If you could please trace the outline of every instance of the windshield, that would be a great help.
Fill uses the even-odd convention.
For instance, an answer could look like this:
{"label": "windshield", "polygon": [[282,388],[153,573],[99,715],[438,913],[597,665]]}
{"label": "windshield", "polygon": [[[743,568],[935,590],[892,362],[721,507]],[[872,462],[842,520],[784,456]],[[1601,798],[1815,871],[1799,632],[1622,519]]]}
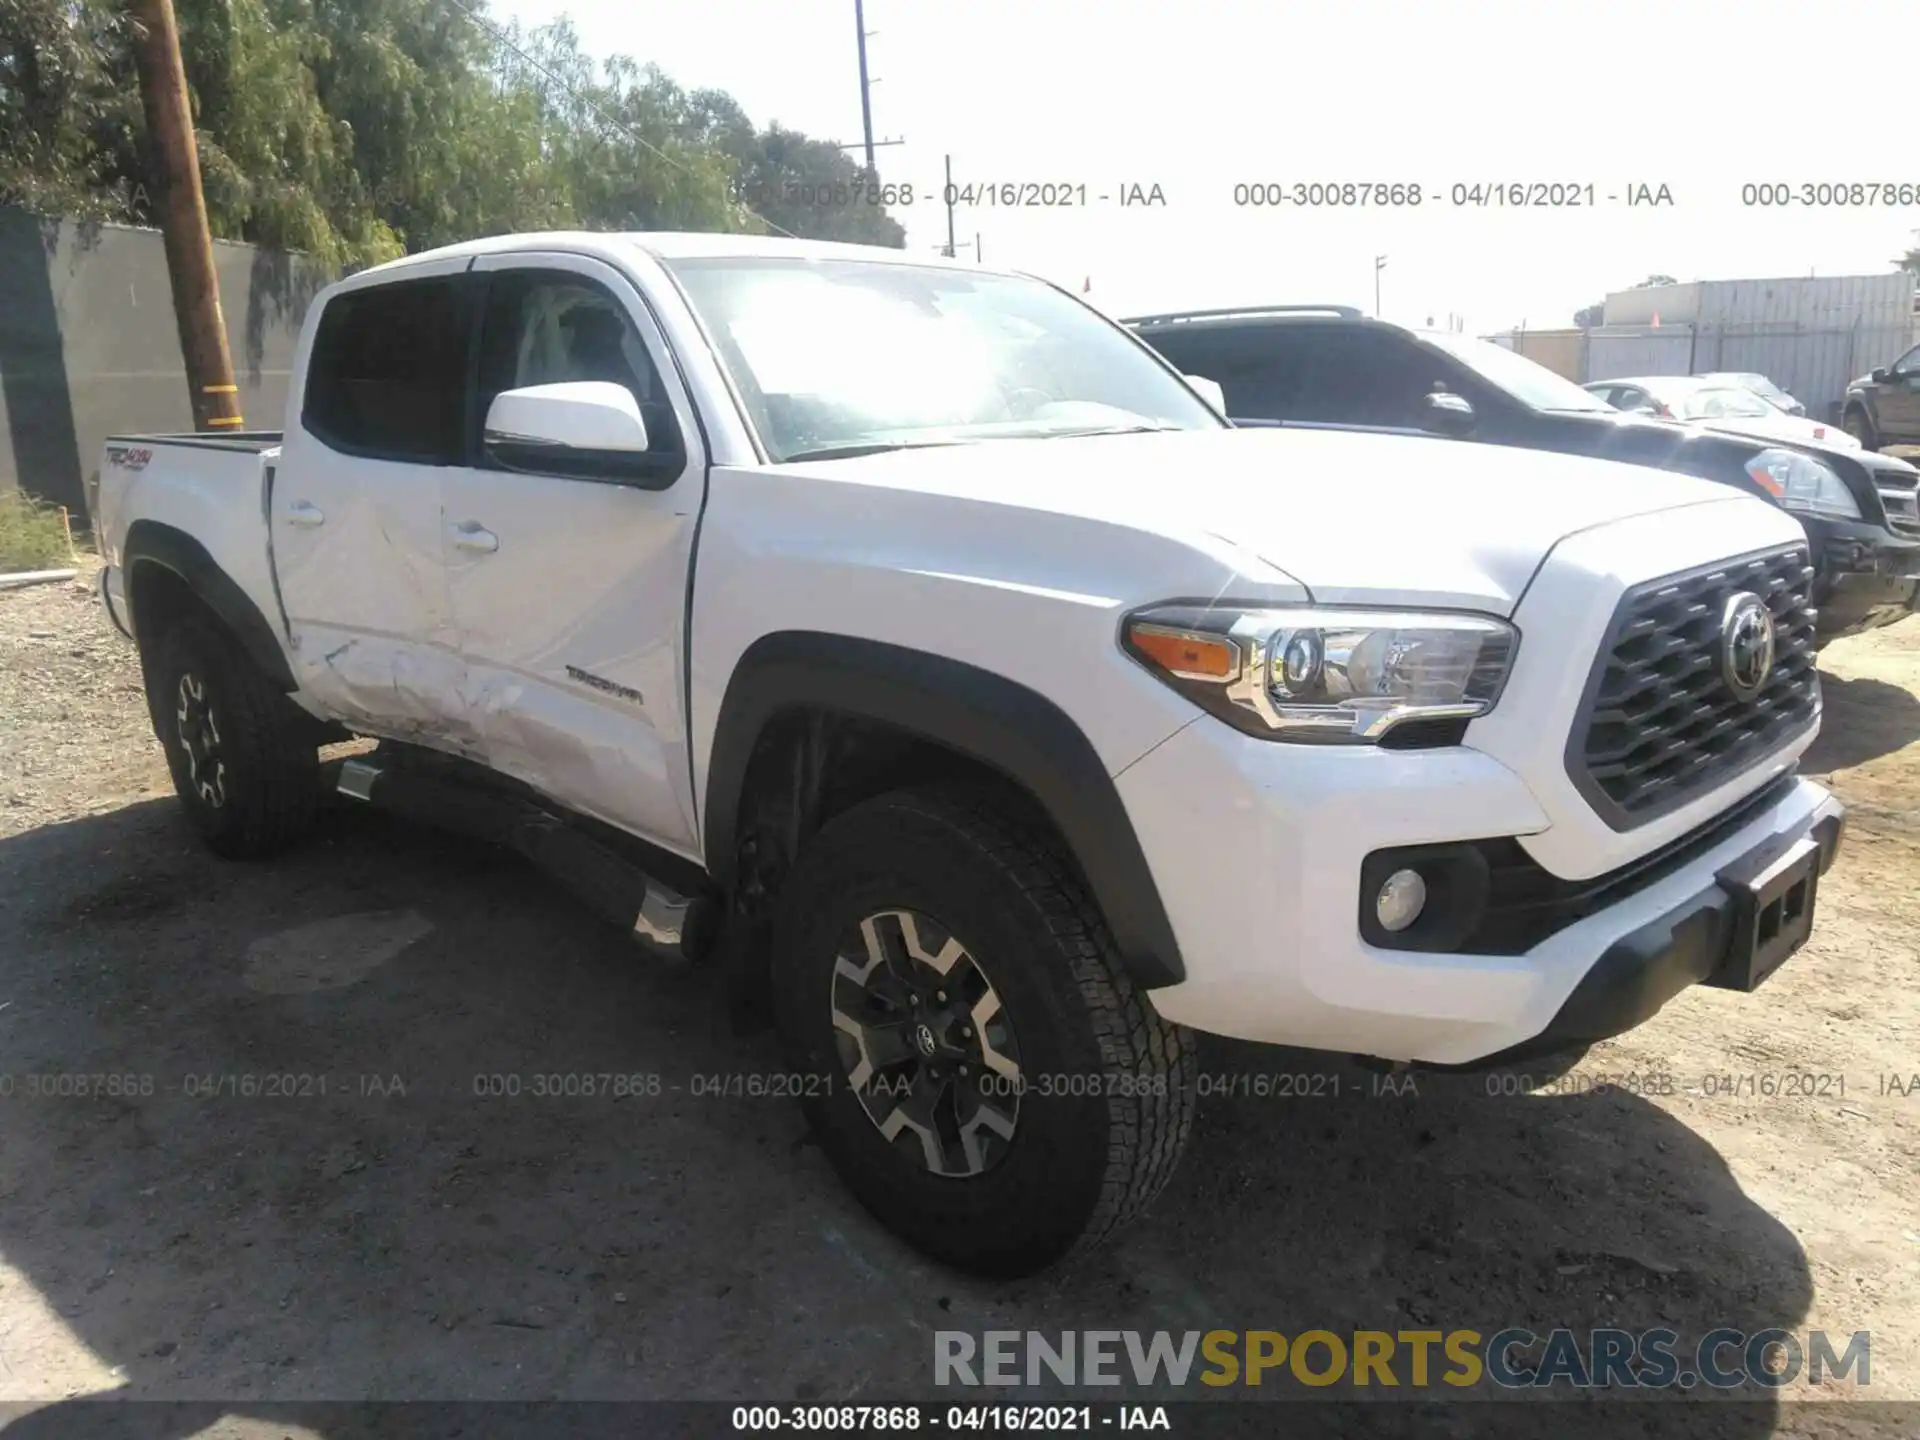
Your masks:
{"label": "windshield", "polygon": [[1730,387],[1709,387],[1696,390],[1684,396],[1678,412],[1684,419],[1708,419],[1728,417],[1764,418],[1776,413],[1773,407],[1749,389]]}
{"label": "windshield", "polygon": [[740,392],[766,451],[777,461],[1004,438],[1111,433],[1142,429],[1221,429],[1225,424],[1146,350],[1097,313],[1046,284],[1025,278],[887,262],[703,256],[666,262],[689,296]]}
{"label": "windshield", "polygon": [[1424,332],[1420,338],[1470,367],[1486,381],[1534,409],[1549,411],[1608,412],[1614,407],[1551,370],[1505,347],[1462,334]]}
{"label": "windshield", "polygon": [[1775,385],[1765,376],[1752,373],[1737,373],[1729,372],[1707,374],[1697,377],[1715,386],[1733,386],[1751,391],[1776,408],[1784,408],[1791,403],[1792,397]]}

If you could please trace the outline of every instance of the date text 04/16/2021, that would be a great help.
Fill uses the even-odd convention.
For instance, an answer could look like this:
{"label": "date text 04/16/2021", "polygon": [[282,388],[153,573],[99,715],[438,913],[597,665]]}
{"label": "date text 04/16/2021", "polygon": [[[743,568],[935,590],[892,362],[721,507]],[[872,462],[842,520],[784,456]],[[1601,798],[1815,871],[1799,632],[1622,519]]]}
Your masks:
{"label": "date text 04/16/2021", "polygon": [[1165,1406],[1132,1404],[1066,1405],[971,1404],[942,1406],[908,1403],[895,1405],[744,1405],[732,1407],[731,1421],[734,1432],[779,1431],[841,1433],[860,1430],[881,1433],[912,1433],[917,1431],[1087,1433],[1098,1430],[1139,1430],[1170,1431],[1174,1428]]}

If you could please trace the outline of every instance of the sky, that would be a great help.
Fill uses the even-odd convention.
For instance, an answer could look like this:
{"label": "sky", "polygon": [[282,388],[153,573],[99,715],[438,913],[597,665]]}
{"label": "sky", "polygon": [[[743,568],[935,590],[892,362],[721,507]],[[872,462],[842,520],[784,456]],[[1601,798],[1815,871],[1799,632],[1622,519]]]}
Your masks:
{"label": "sky", "polygon": [[[1324,0],[1308,5],[1230,1],[865,0],[874,133],[882,181],[914,186],[916,203],[890,211],[907,226],[909,248],[935,252],[946,238],[943,162],[951,154],[956,185],[1028,182],[1086,189],[1086,203],[1063,207],[961,206],[953,228],[989,264],[1044,274],[1115,314],[1253,303],[1345,303],[1375,310],[1405,324],[1461,322],[1471,332],[1568,326],[1575,310],[1660,272],[1683,280],[1884,273],[1920,232],[1920,209],[1744,205],[1745,185],[1888,181],[1920,189],[1920,151],[1913,143],[1910,71],[1892,58],[1920,31],[1911,0],[1661,0],[1620,0],[1595,8],[1503,0]],[[569,15],[590,52],[655,62],[683,86],[727,89],[753,118],[852,144],[862,138],[854,0],[493,0],[491,13],[536,25]],[[1421,184],[1420,207],[1272,208],[1236,203],[1236,186],[1317,182]],[[1593,188],[1594,206],[1552,209],[1453,204],[1455,189],[1517,182]],[[1165,203],[1121,206],[1132,185]],[[1629,205],[1640,186],[1672,203]]]}

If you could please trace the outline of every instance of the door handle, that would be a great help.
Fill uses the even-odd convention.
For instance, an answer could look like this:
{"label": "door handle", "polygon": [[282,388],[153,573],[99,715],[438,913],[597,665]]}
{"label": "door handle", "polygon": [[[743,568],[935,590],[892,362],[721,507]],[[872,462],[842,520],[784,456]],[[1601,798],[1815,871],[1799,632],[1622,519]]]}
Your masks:
{"label": "door handle", "polygon": [[291,524],[307,528],[316,527],[324,523],[324,513],[311,502],[300,500],[290,504],[287,511],[287,518]]}
{"label": "door handle", "polygon": [[454,543],[458,549],[478,553],[493,553],[499,549],[499,540],[495,534],[474,521],[466,521],[454,526]]}

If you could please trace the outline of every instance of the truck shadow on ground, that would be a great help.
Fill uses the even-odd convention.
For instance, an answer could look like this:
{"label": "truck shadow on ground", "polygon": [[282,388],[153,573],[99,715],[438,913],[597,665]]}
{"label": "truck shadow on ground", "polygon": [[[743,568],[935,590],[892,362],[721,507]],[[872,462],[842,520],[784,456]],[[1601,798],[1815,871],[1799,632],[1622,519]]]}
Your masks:
{"label": "truck shadow on ground", "polygon": [[[1185,1166],[1144,1223],[1077,1265],[1025,1283],[983,1284],[931,1265],[884,1233],[839,1187],[789,1101],[725,1079],[778,1073],[772,1041],[733,1033],[707,973],[660,969],[513,858],[363,813],[332,815],[309,846],[271,865],[226,865],[197,849],[168,800],[0,840],[0,1061],[11,1091],[0,1111],[0,1253],[19,1279],[0,1290],[7,1331],[0,1397],[53,1400],[115,1366],[123,1397],[199,1403],[127,1412],[139,1434],[190,1435],[229,1411],[358,1435],[301,1402],[348,1399],[1060,1400],[1066,1392],[935,1389],[936,1331],[1235,1330],[1670,1327],[1690,1341],[1711,1328],[1793,1328],[1809,1307],[1812,1281],[1797,1240],[1742,1192],[1717,1154],[1688,1128],[1628,1090],[1516,1096],[1512,1079],[1452,1075],[1386,1083],[1337,1059],[1221,1043],[1202,1050],[1209,1087]],[[1594,1433],[1700,1433],[1769,1434],[1773,1409],[1657,1405]],[[8,1435],[55,1434],[99,1408],[69,1401],[17,1418]],[[630,1077],[620,1098],[570,1096],[568,1077]],[[1271,1378],[1262,1389],[1179,1391],[1184,1398],[1301,1398]],[[1072,1401],[1177,1397],[1127,1385]]]}
{"label": "truck shadow on ground", "polygon": [[1807,774],[1821,775],[1858,766],[1900,750],[1920,736],[1920,699],[1904,686],[1868,677],[1843,677],[1824,670],[1820,675],[1823,709],[1820,733],[1801,759],[1801,770]]}

